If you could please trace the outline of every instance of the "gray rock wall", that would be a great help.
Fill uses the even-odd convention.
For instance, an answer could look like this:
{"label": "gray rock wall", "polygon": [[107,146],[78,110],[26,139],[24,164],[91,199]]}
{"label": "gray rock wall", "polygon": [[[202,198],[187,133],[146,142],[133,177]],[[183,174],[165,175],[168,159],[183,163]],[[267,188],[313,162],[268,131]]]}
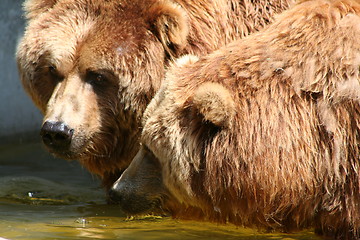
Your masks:
{"label": "gray rock wall", "polygon": [[21,84],[16,64],[15,55],[17,44],[23,33],[25,21],[24,22],[22,7],[23,0],[0,0],[0,86],[0,143],[14,143],[29,140],[39,139],[38,133],[42,117],[30,99],[24,91]]}

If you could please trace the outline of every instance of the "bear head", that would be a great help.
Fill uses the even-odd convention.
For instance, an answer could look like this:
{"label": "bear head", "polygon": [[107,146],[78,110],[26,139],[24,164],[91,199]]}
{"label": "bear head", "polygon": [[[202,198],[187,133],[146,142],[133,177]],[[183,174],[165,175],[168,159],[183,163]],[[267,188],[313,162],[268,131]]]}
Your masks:
{"label": "bear head", "polygon": [[[44,116],[41,132],[42,139],[49,151],[62,158],[69,159],[79,159],[90,171],[103,177],[113,175],[117,178],[120,170],[125,168],[138,150],[139,122],[144,109],[158,88],[163,77],[167,61],[180,53],[185,45],[188,33],[187,14],[179,5],[170,1],[140,1],[128,0],[122,1],[74,0],[27,0],[24,4],[28,24],[25,33],[18,46],[16,56],[23,86]],[[112,184],[114,179],[104,179],[106,185]]]}

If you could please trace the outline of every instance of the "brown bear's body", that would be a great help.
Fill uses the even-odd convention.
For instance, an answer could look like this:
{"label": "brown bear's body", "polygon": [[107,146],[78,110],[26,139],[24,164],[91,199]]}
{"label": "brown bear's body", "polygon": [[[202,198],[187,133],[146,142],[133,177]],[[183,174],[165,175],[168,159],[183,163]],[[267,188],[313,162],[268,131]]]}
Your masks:
{"label": "brown bear's body", "polygon": [[200,54],[208,53],[233,40],[258,30],[271,21],[274,14],[286,9],[293,0],[262,0],[255,3],[251,1],[219,0],[204,1],[184,0],[112,0],[108,1],[92,0],[27,0],[24,5],[28,24],[23,38],[18,46],[17,59],[23,85],[45,117],[41,133],[44,142],[50,151],[60,157],[67,159],[79,159],[84,166],[92,172],[102,177],[105,186],[109,187],[127,166],[139,148],[140,120],[145,108],[159,87],[166,68],[173,58],[187,53]]}
{"label": "brown bear's body", "polygon": [[319,232],[338,239],[360,239],[360,233],[360,154],[360,1],[342,0],[320,0],[304,2],[285,12],[267,29],[231,44],[197,60],[191,57],[183,57],[169,70],[161,88],[144,113],[142,140],[142,148],[129,167],[113,187],[111,194],[115,199],[119,193],[119,202],[125,210],[132,214],[145,212],[159,202],[176,217],[229,222],[241,225],[288,230],[313,227]]}

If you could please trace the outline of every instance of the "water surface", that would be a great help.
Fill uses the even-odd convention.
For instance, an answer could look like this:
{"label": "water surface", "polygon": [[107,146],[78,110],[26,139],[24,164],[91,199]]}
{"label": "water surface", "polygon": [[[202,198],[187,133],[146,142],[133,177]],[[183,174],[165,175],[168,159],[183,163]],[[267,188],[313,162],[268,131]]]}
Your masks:
{"label": "water surface", "polygon": [[240,228],[232,225],[221,225],[188,221],[181,221],[168,218],[162,218],[150,216],[136,219],[129,219],[115,206],[105,204],[105,195],[97,178],[92,176],[75,161],[70,162],[54,158],[45,151],[39,143],[32,144],[0,146],[0,238],[11,239],[52,239],[125,239],[129,240],[142,239],[149,240],[153,239],[186,240],[212,239],[219,240],[227,239],[254,240],[317,240],[321,239],[310,231],[304,231],[292,234],[274,233],[264,233],[251,229]]}

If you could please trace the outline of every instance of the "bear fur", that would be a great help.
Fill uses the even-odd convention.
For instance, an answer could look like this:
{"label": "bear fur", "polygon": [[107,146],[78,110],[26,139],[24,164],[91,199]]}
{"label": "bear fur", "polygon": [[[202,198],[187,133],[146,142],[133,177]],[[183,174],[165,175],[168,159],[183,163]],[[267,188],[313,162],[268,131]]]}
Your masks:
{"label": "bear fur", "polygon": [[27,0],[24,4],[28,26],[17,50],[17,60],[22,83],[36,105],[44,115],[43,125],[41,135],[49,151],[64,159],[77,159],[91,172],[101,177],[106,188],[110,187],[128,165],[138,150],[142,115],[145,108],[159,87],[169,63],[175,58],[189,53],[199,55],[208,53],[234,40],[245,36],[260,29],[273,20],[273,15],[287,9],[293,0],[262,0],[253,2],[249,0],[212,0],[208,1],[186,0],[111,0],[107,1],[95,0]]}
{"label": "bear fur", "polygon": [[314,227],[316,232],[337,239],[360,239],[360,158],[360,2],[356,0],[313,0],[300,3],[278,16],[275,22],[265,29],[198,59],[193,56],[182,57],[169,70],[161,88],[148,106],[144,114],[141,142],[142,146],[135,158],[112,188],[110,194],[128,214],[141,214],[158,208],[170,212],[174,217],[227,222],[245,226],[288,231]]}

